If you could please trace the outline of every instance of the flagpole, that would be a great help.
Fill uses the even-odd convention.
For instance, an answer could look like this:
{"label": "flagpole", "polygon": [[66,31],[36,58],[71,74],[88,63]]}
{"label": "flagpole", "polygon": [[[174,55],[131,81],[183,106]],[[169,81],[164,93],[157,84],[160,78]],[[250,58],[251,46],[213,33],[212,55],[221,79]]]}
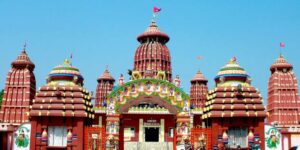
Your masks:
{"label": "flagpole", "polygon": [[282,49],[281,51],[282,47],[280,45],[279,50],[279,54],[282,55]]}
{"label": "flagpole", "polygon": [[280,48],[279,49],[280,55],[282,55],[282,51],[285,46],[286,45],[282,42],[280,42]]}
{"label": "flagpole", "polygon": [[73,56],[71,52],[70,57],[70,65],[72,65],[72,60]]}
{"label": "flagpole", "polygon": [[[202,61],[204,57],[202,56],[197,56],[197,60],[199,60],[201,62]],[[201,69],[200,64],[202,63],[199,63],[199,70],[198,68],[199,72]]]}

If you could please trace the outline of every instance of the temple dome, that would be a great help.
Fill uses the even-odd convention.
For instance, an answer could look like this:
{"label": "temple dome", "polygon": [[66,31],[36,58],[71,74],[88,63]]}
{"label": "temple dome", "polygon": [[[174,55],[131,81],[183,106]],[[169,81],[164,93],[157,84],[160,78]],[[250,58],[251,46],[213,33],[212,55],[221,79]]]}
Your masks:
{"label": "temple dome", "polygon": [[152,21],[150,26],[146,29],[146,31],[137,37],[137,39],[140,43],[140,44],[136,50],[134,58],[134,67],[133,71],[138,71],[141,75],[142,78],[146,78],[147,71],[151,69],[152,75],[152,77],[156,76],[159,72],[164,72],[165,74],[165,79],[169,81],[170,82],[172,82],[172,72],[171,59],[170,52],[166,44],[169,40],[169,38],[167,34],[161,32],[157,26],[155,21]]}
{"label": "temple dome", "polygon": [[65,59],[63,64],[61,64],[53,68],[53,70],[49,73],[47,81],[48,84],[61,85],[71,85],[75,84],[79,85],[83,85],[83,80],[84,80],[82,76],[77,68],[71,65],[71,62],[67,59]]}
{"label": "temple dome", "polygon": [[204,76],[200,71],[198,71],[191,81],[191,82],[198,81],[202,81],[207,82],[207,80]]}
{"label": "temple dome", "polygon": [[293,67],[293,66],[287,62],[287,61],[283,56],[281,53],[279,56],[273,64],[271,65],[270,70],[273,71],[276,69],[285,69],[283,68],[292,69]]}
{"label": "temple dome", "polygon": [[150,25],[146,30],[146,31],[141,34],[137,37],[137,40],[142,43],[143,43],[144,40],[150,37],[158,37],[162,39],[163,43],[167,43],[169,40],[169,36],[166,34],[162,32],[161,32],[156,23],[153,19]]}
{"label": "temple dome", "polygon": [[35,66],[31,61],[26,52],[25,50],[26,49],[22,50],[20,55],[19,55],[15,61],[13,61],[11,65],[13,66],[11,67],[28,67],[34,69],[35,67]]}
{"label": "temple dome", "polygon": [[[236,59],[234,58],[232,58],[226,65],[222,67],[215,78],[217,85],[221,84],[224,85],[236,86],[241,83],[249,82],[249,84],[251,80],[249,75],[246,72],[240,65],[236,63]],[[227,84],[222,84],[225,83]]]}

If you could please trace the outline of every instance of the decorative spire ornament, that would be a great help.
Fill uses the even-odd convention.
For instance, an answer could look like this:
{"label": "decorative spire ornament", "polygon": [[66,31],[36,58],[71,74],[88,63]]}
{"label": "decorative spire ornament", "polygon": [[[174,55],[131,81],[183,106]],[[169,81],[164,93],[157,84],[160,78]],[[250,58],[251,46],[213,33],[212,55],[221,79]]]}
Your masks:
{"label": "decorative spire ornament", "polygon": [[124,81],[123,73],[122,75],[121,73],[119,79],[118,84],[119,86],[123,85]]}
{"label": "decorative spire ornament", "polygon": [[26,51],[27,43],[25,42],[23,46],[23,51]]}

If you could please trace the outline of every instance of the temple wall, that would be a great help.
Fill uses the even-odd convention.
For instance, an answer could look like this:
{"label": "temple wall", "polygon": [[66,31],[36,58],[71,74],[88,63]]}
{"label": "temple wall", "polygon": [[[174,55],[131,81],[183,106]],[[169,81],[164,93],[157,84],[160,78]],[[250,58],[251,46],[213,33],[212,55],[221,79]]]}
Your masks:
{"label": "temple wall", "polygon": [[265,142],[264,137],[264,119],[262,118],[248,118],[244,117],[246,118],[212,118],[211,124],[212,132],[212,145],[217,145],[221,142],[219,140],[218,142],[218,137],[223,135],[224,130],[226,130],[228,134],[228,129],[231,127],[244,127],[248,128],[248,133],[250,128],[253,128],[253,134],[259,134],[259,138],[262,144],[260,145],[262,150],[265,150],[264,145],[263,143]]}
{"label": "temple wall", "polygon": [[[135,128],[135,132],[134,137],[131,137],[130,141],[138,142],[140,138],[140,130],[139,128],[140,124],[140,120],[142,119],[144,123],[148,121],[146,120],[154,120],[161,125],[161,123],[163,118],[164,126],[164,133],[160,134],[164,136],[165,137],[160,137],[164,139],[165,140],[160,142],[173,142],[173,137],[170,137],[168,133],[170,128],[173,128],[173,132],[175,129],[175,121],[176,121],[173,115],[156,115],[138,114],[127,114],[122,116],[122,121],[121,128],[130,127],[131,127]],[[162,128],[161,126],[159,127]]]}
{"label": "temple wall", "polygon": [[[32,117],[31,121],[32,129],[31,134],[30,149],[33,150],[43,150],[49,147],[48,144],[48,136],[49,136],[48,129],[49,126],[66,126],[67,130],[71,130],[72,134],[72,141],[67,143],[67,149],[83,149],[84,137],[84,119],[80,118],[72,118],[52,117],[42,117],[38,118],[36,117]],[[48,135],[46,140],[47,141],[43,141],[43,132],[45,128]]]}

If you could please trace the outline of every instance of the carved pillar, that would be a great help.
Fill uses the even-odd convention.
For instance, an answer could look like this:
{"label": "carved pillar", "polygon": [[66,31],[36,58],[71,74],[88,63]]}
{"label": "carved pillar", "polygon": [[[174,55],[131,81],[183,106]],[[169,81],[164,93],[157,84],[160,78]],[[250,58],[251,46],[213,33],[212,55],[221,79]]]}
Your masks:
{"label": "carved pillar", "polygon": [[120,138],[119,140],[120,122],[120,114],[110,113],[108,115],[107,113],[106,126],[106,150],[118,150],[119,148]]}
{"label": "carved pillar", "polygon": [[165,121],[166,120],[162,119],[160,121],[160,130],[159,137],[160,135],[159,139],[159,142],[165,142]]}
{"label": "carved pillar", "polygon": [[188,115],[183,115],[179,114],[177,115],[176,128],[176,145],[189,144],[190,144],[191,138],[191,125],[190,116]]}

